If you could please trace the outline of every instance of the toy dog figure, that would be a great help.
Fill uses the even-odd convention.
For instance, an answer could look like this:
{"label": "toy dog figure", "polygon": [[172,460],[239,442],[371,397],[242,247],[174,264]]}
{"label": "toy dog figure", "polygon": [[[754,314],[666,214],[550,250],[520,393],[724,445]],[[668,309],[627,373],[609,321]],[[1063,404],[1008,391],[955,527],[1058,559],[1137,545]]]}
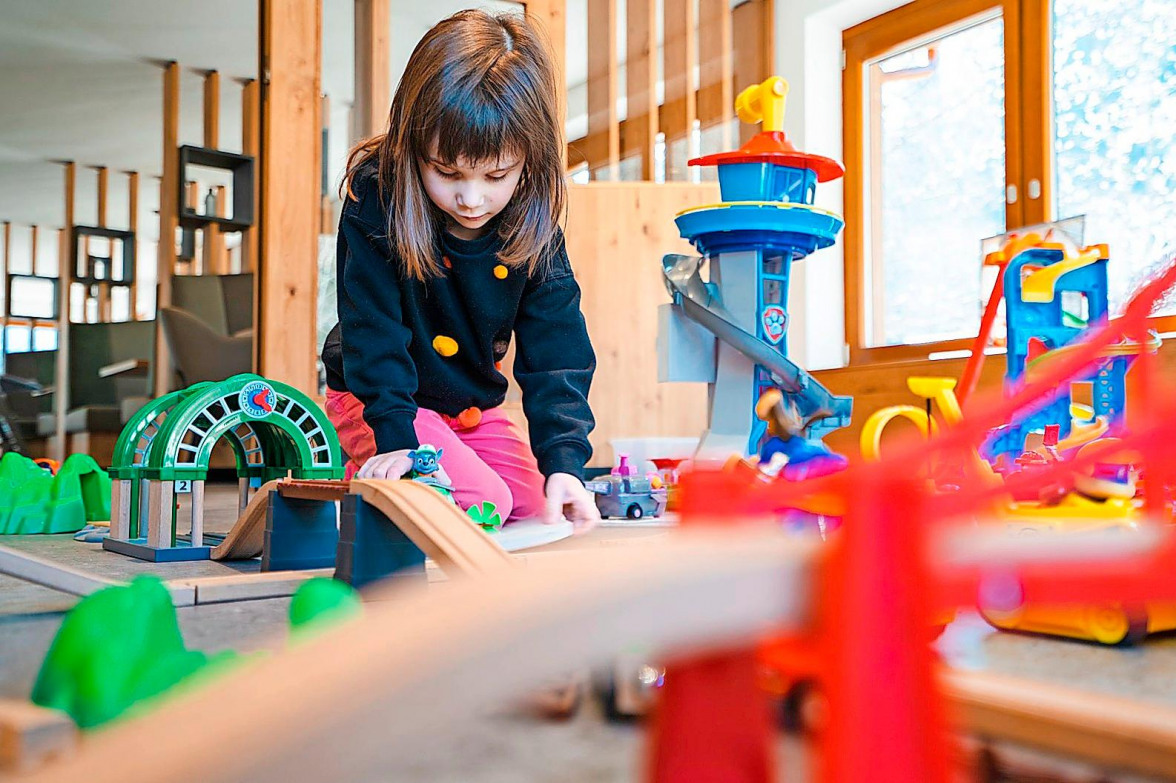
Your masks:
{"label": "toy dog figure", "polygon": [[812,421],[828,415],[825,411],[819,411],[807,419],[802,419],[793,402],[785,400],[783,393],[778,389],[770,389],[762,394],[756,406],[756,416],[767,423],[768,431],[771,436],[761,449],[759,456],[759,470],[767,475],[794,481],[826,475],[845,469],[849,461],[844,457],[831,451],[819,440],[806,438],[804,435]]}
{"label": "toy dog figure", "polygon": [[438,449],[429,444],[422,444],[408,454],[413,461],[413,467],[407,478],[425,484],[435,489],[452,502],[456,502],[453,498],[453,484],[441,465],[439,461],[443,453],[443,449]]}

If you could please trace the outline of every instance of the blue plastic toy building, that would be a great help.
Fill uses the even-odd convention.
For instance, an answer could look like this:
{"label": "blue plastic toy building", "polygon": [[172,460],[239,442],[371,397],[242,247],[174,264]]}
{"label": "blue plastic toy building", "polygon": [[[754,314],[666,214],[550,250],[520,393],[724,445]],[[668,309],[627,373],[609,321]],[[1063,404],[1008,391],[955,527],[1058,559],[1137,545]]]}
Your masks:
{"label": "blue plastic toy building", "polygon": [[[659,311],[659,379],[663,381],[705,382],[710,384],[708,430],[704,433],[696,460],[721,461],[732,453],[757,454],[766,436],[766,425],[753,413],[758,399],[768,389],[779,388],[804,421],[812,423],[806,437],[817,439],[849,423],[853,398],[830,394],[815,378],[787,358],[788,293],[792,263],[834,243],[843,225],[841,217],[812,205],[817,183],[840,178],[845,172],[838,161],[797,151],[782,133],[787,83],[775,76],[740,93],[735,106],[742,121],[763,123],[763,130],[738,150],[691,160],[690,165],[717,165],[723,203],[686,210],[675,218],[680,232],[704,257],[669,255],[663,259],[664,276],[673,301]],[[700,274],[704,263],[708,266],[708,280]]]}
{"label": "blue plastic toy building", "polygon": [[[1074,342],[1091,326],[1105,321],[1108,315],[1107,247],[1093,246],[1076,255],[1069,255],[1060,244],[1026,248],[1010,260],[1003,272],[1007,329],[1006,394],[1021,384],[1034,359],[1047,360],[1049,354]],[[1110,352],[1076,383],[1091,383],[1092,417],[1106,417],[1112,435],[1122,429],[1126,398],[1125,376],[1138,352],[1145,347],[1127,345]],[[1071,432],[1073,395],[1068,385],[1056,397],[996,431],[985,448],[986,456],[994,460],[1002,455],[1013,459],[1023,452],[1027,434],[1058,424],[1062,440]]]}

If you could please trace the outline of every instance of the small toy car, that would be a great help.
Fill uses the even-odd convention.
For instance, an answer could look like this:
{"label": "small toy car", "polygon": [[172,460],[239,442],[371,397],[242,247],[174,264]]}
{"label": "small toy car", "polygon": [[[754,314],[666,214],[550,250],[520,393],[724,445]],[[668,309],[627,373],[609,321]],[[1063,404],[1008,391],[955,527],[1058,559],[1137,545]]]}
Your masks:
{"label": "small toy car", "polygon": [[665,510],[668,495],[664,487],[655,487],[654,482],[649,479],[618,475],[607,475],[586,483],[586,488],[595,494],[596,503],[602,517],[626,517],[634,520],[649,516],[659,517]]}

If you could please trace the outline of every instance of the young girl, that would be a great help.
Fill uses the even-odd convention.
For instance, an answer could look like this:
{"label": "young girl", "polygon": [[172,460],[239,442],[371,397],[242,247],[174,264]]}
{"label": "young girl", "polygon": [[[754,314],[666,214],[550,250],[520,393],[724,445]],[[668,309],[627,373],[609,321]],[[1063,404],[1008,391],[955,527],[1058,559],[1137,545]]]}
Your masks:
{"label": "young girl", "polygon": [[[579,305],[580,297],[558,224],[566,202],[560,121],[556,113],[556,87],[550,56],[539,36],[523,17],[463,10],[432,28],[413,51],[392,103],[388,132],[361,144],[349,158],[337,250],[339,324],[328,337],[322,353],[328,381],[327,411],[359,478],[400,478],[413,466],[407,453],[423,442],[436,447],[462,507],[489,500],[505,519],[538,516],[555,523],[562,511],[581,529],[600,519],[593,498],[580,479],[591,450],[587,436],[595,424],[586,398],[596,362]],[[514,375],[522,389],[531,447],[500,409],[509,385],[500,370],[513,334],[517,339]]]}

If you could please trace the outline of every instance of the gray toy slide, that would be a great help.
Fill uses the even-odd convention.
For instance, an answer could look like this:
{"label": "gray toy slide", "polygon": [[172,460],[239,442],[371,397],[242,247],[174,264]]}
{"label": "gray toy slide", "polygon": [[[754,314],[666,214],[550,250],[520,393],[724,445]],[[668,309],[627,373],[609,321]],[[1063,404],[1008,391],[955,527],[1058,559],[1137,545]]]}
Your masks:
{"label": "gray toy slide", "polygon": [[722,305],[715,288],[704,282],[699,272],[704,257],[669,254],[663,257],[663,271],[667,288],[676,306],[680,307],[686,316],[770,372],[781,387],[796,403],[799,413],[806,418],[822,410],[828,413],[827,420],[814,423],[814,429],[827,432],[849,424],[853,397],[834,395],[812,376],[762,340],[740,327]]}

